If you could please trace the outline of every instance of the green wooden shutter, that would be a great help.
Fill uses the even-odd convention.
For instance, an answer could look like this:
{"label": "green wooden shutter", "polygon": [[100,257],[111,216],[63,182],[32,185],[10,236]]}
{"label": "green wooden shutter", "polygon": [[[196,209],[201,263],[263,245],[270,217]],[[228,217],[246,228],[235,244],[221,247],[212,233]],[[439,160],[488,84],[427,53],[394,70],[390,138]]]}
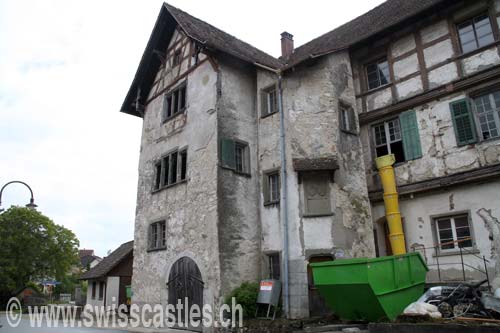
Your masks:
{"label": "green wooden shutter", "polygon": [[450,103],[450,107],[457,143],[457,145],[464,145],[474,143],[477,141],[476,133],[475,129],[475,125],[468,99],[463,99]]}
{"label": "green wooden shutter", "polygon": [[415,111],[408,111],[403,113],[399,116],[401,127],[403,146],[404,150],[405,160],[412,160],[417,159],[422,157],[422,152],[419,133],[417,119]]}
{"label": "green wooden shutter", "polygon": [[229,168],[234,170],[236,168],[235,157],[235,144],[233,140],[227,139],[221,139],[221,163],[223,167]]}

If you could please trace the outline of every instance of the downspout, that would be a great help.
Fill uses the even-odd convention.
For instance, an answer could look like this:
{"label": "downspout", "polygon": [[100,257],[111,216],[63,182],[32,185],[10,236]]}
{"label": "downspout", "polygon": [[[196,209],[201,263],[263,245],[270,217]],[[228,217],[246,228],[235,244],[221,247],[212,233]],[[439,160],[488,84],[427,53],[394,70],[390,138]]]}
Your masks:
{"label": "downspout", "polygon": [[289,318],[289,255],[288,251],[289,247],[288,222],[287,187],[286,151],[285,131],[283,106],[282,81],[282,76],[281,72],[278,72],[278,111],[280,115],[280,156],[281,160],[280,173],[281,187],[280,191],[281,195],[281,217],[283,228],[283,301],[285,314],[285,318]]}
{"label": "downspout", "polygon": [[281,223],[283,227],[283,249],[282,253],[283,271],[283,302],[285,317],[290,319],[289,292],[289,245],[288,222],[287,182],[286,155],[286,146],[283,104],[282,81],[282,71],[274,69],[258,63],[253,63],[257,66],[274,73],[278,78],[278,110],[280,117],[280,157],[281,161],[280,170],[280,192],[281,196],[280,201],[280,213]]}

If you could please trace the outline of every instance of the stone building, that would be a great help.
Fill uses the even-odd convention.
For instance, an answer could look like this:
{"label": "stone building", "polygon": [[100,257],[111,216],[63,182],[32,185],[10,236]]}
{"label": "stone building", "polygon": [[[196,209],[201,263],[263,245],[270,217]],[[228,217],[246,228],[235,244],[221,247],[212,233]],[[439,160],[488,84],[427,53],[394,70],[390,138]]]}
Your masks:
{"label": "stone building", "polygon": [[[288,264],[290,316],[299,318],[326,312],[312,282],[307,264],[317,261],[389,254],[380,184],[374,165],[374,157],[391,153],[396,154],[396,171],[408,251],[421,251],[433,271],[429,278],[436,279],[434,262],[441,260],[441,274],[454,278],[463,274],[456,266],[459,244],[466,251],[468,278],[477,278],[476,268],[483,268],[483,254],[493,270],[499,246],[500,140],[500,94],[499,1],[389,0],[371,11],[294,50],[292,34],[282,33],[282,55],[279,60],[168,4],[163,5],[136,74],[120,111],[143,118],[134,248],[133,303],[166,303],[184,295],[199,303],[220,305],[225,295],[244,281],[272,277],[284,280],[284,264]],[[280,124],[284,127],[284,150],[280,145]],[[178,282],[180,277],[188,277],[190,286]],[[444,242],[436,251],[431,247]]]}

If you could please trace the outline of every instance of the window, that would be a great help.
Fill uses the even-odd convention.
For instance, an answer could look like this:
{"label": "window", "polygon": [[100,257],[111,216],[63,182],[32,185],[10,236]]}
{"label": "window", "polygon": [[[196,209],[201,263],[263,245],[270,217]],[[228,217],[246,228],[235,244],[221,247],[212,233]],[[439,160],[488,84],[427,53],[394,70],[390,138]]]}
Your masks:
{"label": "window", "polygon": [[96,298],[96,294],[97,284],[94,280],[94,282],[92,282],[92,291],[91,298],[94,299]]}
{"label": "window", "polygon": [[278,96],[277,92],[276,85],[273,85],[263,90],[261,95],[262,103],[262,109],[261,116],[264,117],[271,114],[276,113],[278,110]]}
{"label": "window", "polygon": [[382,59],[382,60],[375,62],[366,65],[366,69],[368,84],[368,88],[369,90],[377,88],[381,86],[387,85],[390,81],[389,66],[387,59]]}
{"label": "window", "polygon": [[490,19],[488,14],[482,14],[459,24],[457,26],[459,37],[460,42],[463,53],[467,53],[494,42],[494,36],[492,30]]}
{"label": "window", "polygon": [[329,184],[331,176],[329,173],[323,172],[306,172],[301,175],[304,186],[304,201],[305,205],[304,210],[304,216],[320,216],[331,215],[332,212],[330,198],[330,188]]}
{"label": "window", "polygon": [[356,128],[356,124],[354,111],[352,107],[345,105],[341,103],[339,106],[340,125],[340,129],[347,132],[351,133],[355,133],[357,132]]}
{"label": "window", "polygon": [[270,254],[267,255],[268,259],[269,271],[269,278],[271,279],[280,280],[280,254],[277,252]]}
{"label": "window", "polygon": [[181,60],[181,50],[176,50],[174,53],[172,63],[172,67],[174,67],[180,64]]}
{"label": "window", "polygon": [[278,170],[268,172],[264,173],[263,185],[264,197],[264,205],[269,204],[278,203],[280,200],[280,175]]}
{"label": "window", "polygon": [[460,248],[469,248],[473,246],[473,243],[471,237],[471,230],[469,224],[469,215],[466,214],[454,216],[435,219],[436,231],[440,250],[452,250]]}
{"label": "window", "polygon": [[390,154],[394,154],[397,163],[415,159],[422,157],[422,153],[417,120],[415,111],[403,112],[399,117],[372,126],[376,156],[378,157]]}
{"label": "window", "polygon": [[99,300],[103,300],[104,299],[105,289],[105,282],[101,281],[99,284]]}
{"label": "window", "polygon": [[150,224],[149,231],[149,240],[148,249],[150,250],[161,249],[165,248],[166,244],[166,222],[164,221],[161,221]]}
{"label": "window", "polygon": [[226,168],[231,169],[239,173],[246,174],[250,174],[250,165],[249,148],[247,143],[242,142],[229,139],[221,139],[221,163],[222,167]]}
{"label": "window", "polygon": [[158,190],[162,188],[166,187],[185,181],[187,178],[187,149],[184,149],[180,151],[175,151],[168,154],[162,158],[154,164],[155,174],[154,190]]}
{"label": "window", "polygon": [[475,110],[479,133],[482,140],[486,140],[491,138],[495,138],[500,136],[500,91],[488,94],[475,98],[474,101]]}
{"label": "window", "polygon": [[162,117],[162,121],[164,122],[168,120],[174,116],[181,113],[185,111],[186,105],[186,85],[185,83],[173,90],[164,96],[163,108]]}

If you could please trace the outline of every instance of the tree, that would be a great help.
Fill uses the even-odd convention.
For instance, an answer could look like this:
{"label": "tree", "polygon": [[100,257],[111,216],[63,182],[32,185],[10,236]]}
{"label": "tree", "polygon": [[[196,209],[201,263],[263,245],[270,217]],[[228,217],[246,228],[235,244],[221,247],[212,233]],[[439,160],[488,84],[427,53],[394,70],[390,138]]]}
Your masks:
{"label": "tree", "polygon": [[37,211],[22,207],[12,207],[0,215],[0,297],[4,298],[9,296],[26,285],[30,281],[35,281],[48,278],[60,281],[66,280],[71,267],[78,264],[78,250],[79,242],[73,232],[55,223],[50,219]]}

